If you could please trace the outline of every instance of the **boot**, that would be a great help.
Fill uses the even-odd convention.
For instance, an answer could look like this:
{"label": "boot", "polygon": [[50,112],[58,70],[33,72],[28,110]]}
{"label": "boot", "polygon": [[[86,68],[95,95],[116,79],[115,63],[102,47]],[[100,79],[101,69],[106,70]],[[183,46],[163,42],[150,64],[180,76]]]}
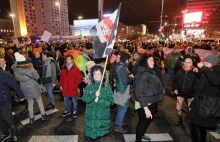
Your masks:
{"label": "boot", "polygon": [[125,129],[121,126],[119,126],[115,125],[114,130],[114,131],[122,133],[126,133],[128,131]]}
{"label": "boot", "polygon": [[49,119],[49,116],[45,114],[46,115],[42,115],[41,120],[44,121]]}
{"label": "boot", "polygon": [[174,124],[177,126],[181,124],[182,124],[182,116],[178,116],[178,121]]}
{"label": "boot", "polygon": [[34,121],[34,117],[32,118],[30,118],[30,122],[29,122],[31,125]]}
{"label": "boot", "polygon": [[12,136],[12,142],[20,142],[20,138],[17,136]]}
{"label": "boot", "polygon": [[143,138],[142,139],[147,141],[151,141],[151,138],[145,135],[141,137]]}

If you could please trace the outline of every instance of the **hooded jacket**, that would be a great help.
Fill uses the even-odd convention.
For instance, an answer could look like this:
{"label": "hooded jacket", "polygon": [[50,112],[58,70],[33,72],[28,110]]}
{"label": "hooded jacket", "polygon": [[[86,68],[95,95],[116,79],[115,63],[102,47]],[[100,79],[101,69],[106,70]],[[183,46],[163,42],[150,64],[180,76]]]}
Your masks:
{"label": "hooded jacket", "polygon": [[40,87],[37,81],[39,78],[39,76],[37,72],[33,67],[32,63],[25,63],[23,64],[15,65],[15,63],[12,67],[12,68],[14,72],[14,76],[15,78],[20,84],[21,91],[22,91],[26,99],[32,99],[38,97],[42,92]]}
{"label": "hooded jacket", "polygon": [[[91,137],[89,138],[96,139],[105,136],[111,132],[111,123],[110,106],[114,104],[114,100],[112,91],[109,85],[106,84],[106,80],[104,78],[103,83],[103,84],[100,90],[100,95],[97,103],[95,102],[96,96],[96,92],[99,88],[100,83],[95,83],[94,78],[91,79],[92,84],[86,86],[85,92],[82,98],[82,101],[86,103],[85,120],[84,129],[84,133],[86,137]],[[94,72],[93,68],[92,70],[91,68],[91,74],[95,73]]]}
{"label": "hooded jacket", "polygon": [[136,101],[138,101],[139,102],[141,107],[147,107],[149,103],[155,103],[159,102],[163,100],[163,87],[160,79],[158,78],[153,70],[153,69],[142,67],[137,67],[135,76],[133,84],[134,84],[134,89],[136,97]]}
{"label": "hooded jacket", "polygon": [[189,70],[185,70],[184,67],[178,71],[177,72],[174,79],[173,86],[173,90],[178,90],[178,96],[180,96],[187,99],[189,98],[193,98],[194,94],[195,96],[196,90],[196,80],[197,82],[196,74],[197,73],[193,72],[194,66],[191,66],[193,67]]}
{"label": "hooded jacket", "polygon": [[66,65],[63,65],[61,72],[60,79],[60,87],[62,87],[62,93],[64,97],[70,97],[77,96],[78,94],[78,87],[79,85],[82,81],[82,76],[79,69],[78,68],[74,63],[73,66],[68,70]]}

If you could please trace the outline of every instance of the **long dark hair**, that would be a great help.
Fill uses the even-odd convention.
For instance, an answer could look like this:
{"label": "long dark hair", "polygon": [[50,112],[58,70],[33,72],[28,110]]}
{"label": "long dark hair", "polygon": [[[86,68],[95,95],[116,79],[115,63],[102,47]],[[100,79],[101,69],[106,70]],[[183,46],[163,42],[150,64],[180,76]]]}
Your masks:
{"label": "long dark hair", "polygon": [[147,60],[151,57],[153,57],[154,60],[154,56],[151,54],[143,54],[145,55],[140,55],[140,57],[136,65],[138,68],[138,66],[143,67],[147,67],[148,69],[149,66]]}
{"label": "long dark hair", "polygon": [[[90,75],[91,78],[90,79],[93,85],[94,84],[95,84],[94,76],[94,72],[96,71],[100,71],[103,76],[103,73],[104,69],[101,65],[97,64],[98,65],[94,65],[90,70],[91,77]],[[102,84],[102,87],[105,87],[106,83],[106,74],[105,72]]]}

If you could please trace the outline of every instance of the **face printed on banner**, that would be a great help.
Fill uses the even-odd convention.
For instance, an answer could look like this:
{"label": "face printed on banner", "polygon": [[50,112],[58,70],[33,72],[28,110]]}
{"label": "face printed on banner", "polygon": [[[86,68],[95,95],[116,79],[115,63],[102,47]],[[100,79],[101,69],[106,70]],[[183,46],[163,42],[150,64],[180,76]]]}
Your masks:
{"label": "face printed on banner", "polygon": [[108,19],[103,19],[105,20],[101,21],[101,24],[96,25],[97,31],[97,37],[98,35],[100,40],[103,44],[105,42],[109,42],[111,34],[111,32],[113,28],[113,25],[114,27],[112,20],[110,18],[106,18]]}
{"label": "face printed on banner", "polygon": [[101,81],[102,75],[100,71],[98,70],[96,71],[94,71],[94,80],[97,81]]}

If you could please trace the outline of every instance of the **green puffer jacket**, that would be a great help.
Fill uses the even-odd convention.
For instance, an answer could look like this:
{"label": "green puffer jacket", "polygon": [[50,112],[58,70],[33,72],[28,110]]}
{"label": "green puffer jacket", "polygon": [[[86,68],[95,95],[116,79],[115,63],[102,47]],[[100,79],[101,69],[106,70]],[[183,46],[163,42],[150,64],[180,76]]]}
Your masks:
{"label": "green puffer jacket", "polygon": [[108,85],[105,87],[101,87],[100,91],[100,95],[97,103],[95,102],[95,98],[96,98],[95,94],[99,87],[99,84],[93,84],[86,87],[85,92],[82,98],[82,101],[86,103],[85,121],[84,128],[84,135],[93,139],[98,139],[96,138],[102,137],[110,133],[111,128],[110,111],[110,106],[114,104],[114,100],[112,91],[109,85]]}
{"label": "green puffer jacket", "polygon": [[119,71],[121,70],[119,69],[126,68],[122,63],[117,63],[116,66],[114,74],[115,84],[116,82],[115,86],[116,84],[116,92],[119,92],[124,93],[128,85],[124,85],[120,77]]}

